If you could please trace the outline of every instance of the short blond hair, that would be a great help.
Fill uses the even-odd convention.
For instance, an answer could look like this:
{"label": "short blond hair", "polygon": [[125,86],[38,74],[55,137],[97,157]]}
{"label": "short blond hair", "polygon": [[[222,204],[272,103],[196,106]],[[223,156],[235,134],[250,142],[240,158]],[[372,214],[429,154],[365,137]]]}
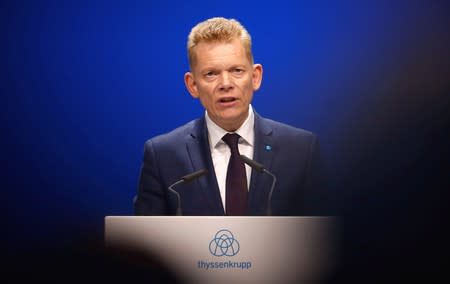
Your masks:
{"label": "short blond hair", "polygon": [[189,64],[192,69],[196,59],[194,50],[195,46],[201,42],[228,42],[234,39],[240,39],[246,52],[246,54],[252,65],[253,63],[253,57],[251,47],[252,46],[251,37],[247,30],[235,19],[228,19],[221,17],[214,17],[216,18],[211,18],[199,23],[193,27],[188,37],[187,47]]}

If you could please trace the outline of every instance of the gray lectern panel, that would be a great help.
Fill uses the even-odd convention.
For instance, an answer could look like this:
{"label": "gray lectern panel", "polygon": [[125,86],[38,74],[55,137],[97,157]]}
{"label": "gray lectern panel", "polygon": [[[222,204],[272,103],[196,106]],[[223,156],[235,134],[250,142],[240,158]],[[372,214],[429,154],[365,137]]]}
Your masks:
{"label": "gray lectern panel", "polygon": [[336,256],[336,219],[332,217],[177,217],[173,216],[155,217],[108,216],[105,220],[105,241],[108,247],[130,247],[156,255],[187,283],[212,283],[216,284],[245,283],[267,284],[272,283],[319,283],[334,269]]}

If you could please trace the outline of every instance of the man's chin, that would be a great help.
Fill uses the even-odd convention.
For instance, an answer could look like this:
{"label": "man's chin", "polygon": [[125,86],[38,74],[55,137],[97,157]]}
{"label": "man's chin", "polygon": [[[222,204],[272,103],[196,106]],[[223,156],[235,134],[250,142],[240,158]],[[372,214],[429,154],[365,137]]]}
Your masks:
{"label": "man's chin", "polygon": [[231,115],[227,116],[223,116],[220,118],[220,122],[219,126],[220,126],[226,130],[229,131],[234,131],[238,129],[242,124],[245,120],[246,116],[240,115]]}

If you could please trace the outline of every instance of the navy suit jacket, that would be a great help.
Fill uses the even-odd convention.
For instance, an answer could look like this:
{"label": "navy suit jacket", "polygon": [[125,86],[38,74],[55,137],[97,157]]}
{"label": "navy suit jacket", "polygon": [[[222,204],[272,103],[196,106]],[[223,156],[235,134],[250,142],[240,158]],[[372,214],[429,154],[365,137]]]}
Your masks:
{"label": "navy suit jacket", "polygon": [[[176,195],[169,191],[168,187],[183,176],[201,169],[207,169],[209,173],[189,183],[177,185],[174,189],[181,195],[181,205],[184,215],[203,215],[216,216],[225,215],[221,199],[210,152],[206,123],[203,117],[178,128],[169,133],[152,138],[145,143],[144,156],[139,181],[138,192],[134,202],[135,215],[171,215],[175,214],[177,203]],[[264,118],[255,113],[255,139],[253,159],[262,164],[278,178],[272,197],[272,214],[286,216],[321,215],[318,204],[320,200],[319,146],[316,136],[310,132]],[[266,215],[267,201],[272,182],[270,175],[252,170],[249,190],[247,215]]]}

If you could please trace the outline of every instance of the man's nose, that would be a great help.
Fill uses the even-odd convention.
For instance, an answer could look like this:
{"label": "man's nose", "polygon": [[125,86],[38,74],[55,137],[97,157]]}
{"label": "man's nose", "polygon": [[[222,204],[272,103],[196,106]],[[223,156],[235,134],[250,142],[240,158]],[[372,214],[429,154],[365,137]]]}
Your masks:
{"label": "man's nose", "polygon": [[227,72],[222,72],[220,78],[220,90],[224,91],[228,91],[232,89],[233,88],[232,79],[229,73]]}

